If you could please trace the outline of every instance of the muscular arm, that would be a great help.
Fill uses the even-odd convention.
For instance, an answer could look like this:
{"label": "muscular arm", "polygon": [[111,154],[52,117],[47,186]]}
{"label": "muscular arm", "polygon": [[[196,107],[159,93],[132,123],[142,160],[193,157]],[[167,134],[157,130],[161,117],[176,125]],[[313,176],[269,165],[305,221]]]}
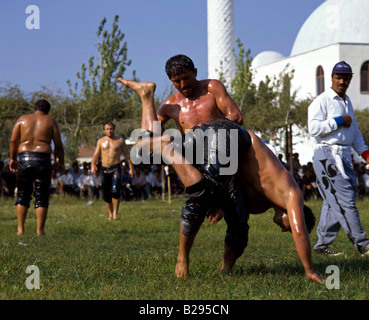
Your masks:
{"label": "muscular arm", "polygon": [[19,119],[18,119],[13,129],[9,147],[10,157],[10,161],[9,166],[11,171],[16,172],[17,170],[17,163],[18,163],[16,159],[17,155],[18,144],[21,136],[20,133],[20,122],[21,118]]}
{"label": "muscular arm", "polygon": [[217,80],[210,80],[208,87],[209,92],[214,96],[217,105],[220,111],[224,114],[226,118],[240,125],[244,124],[243,123],[243,116],[239,108],[233,99],[231,98],[223,84]]}
{"label": "muscular arm", "polygon": [[303,204],[303,199],[300,190],[295,190],[291,190],[289,200],[287,204],[287,212],[291,228],[292,234],[296,249],[305,270],[306,277],[307,279],[316,281],[321,283],[322,281],[319,276],[315,272],[313,266],[311,254],[311,249],[309,235],[304,221]]}
{"label": "muscular arm", "polygon": [[124,140],[124,138],[122,138],[122,152],[125,158],[128,163],[130,169],[129,174],[131,178],[132,179],[134,175],[134,168],[132,162],[130,158],[130,154],[129,154],[127,146]]}
{"label": "muscular arm", "polygon": [[[56,163],[57,162],[60,166],[64,166],[64,150],[59,129],[58,124],[54,121],[55,124],[53,128],[53,139],[55,147],[54,154]],[[56,161],[57,158],[58,161]]]}
{"label": "muscular arm", "polygon": [[157,120],[161,122],[161,125],[163,125],[171,118],[165,113],[166,104],[164,103],[165,104],[161,104],[157,111]]}
{"label": "muscular arm", "polygon": [[91,161],[91,172],[92,174],[96,174],[97,169],[96,164],[98,162],[101,155],[101,143],[100,138],[97,143],[97,145]]}
{"label": "muscular arm", "polygon": [[[318,282],[322,282],[319,276],[314,272],[313,268],[309,235],[305,223],[303,208],[303,197],[301,191],[293,178],[282,166],[279,161],[265,144],[258,138],[254,134],[250,133],[253,139],[253,148],[255,151],[255,156],[259,175],[259,179],[255,176],[254,182],[250,181],[255,184],[258,191],[263,193],[267,200],[271,202],[274,207],[284,208],[287,212],[293,238],[297,252],[304,267],[307,278]],[[249,177],[253,176],[253,171],[246,171]],[[248,169],[251,163],[256,164],[250,159]],[[258,187],[256,181],[261,181]],[[254,171],[257,169],[253,166]]]}

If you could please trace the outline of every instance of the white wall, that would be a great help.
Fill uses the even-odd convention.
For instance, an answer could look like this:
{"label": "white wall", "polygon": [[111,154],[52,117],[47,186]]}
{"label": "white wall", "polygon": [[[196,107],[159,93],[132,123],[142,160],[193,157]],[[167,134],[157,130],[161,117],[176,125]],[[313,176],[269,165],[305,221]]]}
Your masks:
{"label": "white wall", "polygon": [[275,74],[277,77],[287,64],[290,64],[290,70],[295,69],[294,77],[292,81],[292,91],[297,90],[297,99],[304,99],[317,96],[316,85],[316,71],[319,64],[323,67],[325,78],[325,89],[331,87],[331,72],[334,65],[338,62],[344,60],[351,65],[354,75],[347,93],[353,104],[354,109],[361,109],[369,107],[369,93],[360,93],[360,70],[363,63],[369,59],[369,44],[347,44],[337,43],[322,48],[310,51],[306,53],[293,56],[262,66],[254,68],[254,83],[258,85],[260,81],[264,81],[267,74],[271,79]]}

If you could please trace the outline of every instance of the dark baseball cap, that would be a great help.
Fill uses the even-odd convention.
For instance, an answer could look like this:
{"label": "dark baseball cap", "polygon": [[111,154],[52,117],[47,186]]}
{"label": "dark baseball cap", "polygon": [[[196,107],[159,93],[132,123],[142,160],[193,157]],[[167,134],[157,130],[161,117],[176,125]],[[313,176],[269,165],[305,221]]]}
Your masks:
{"label": "dark baseball cap", "polygon": [[332,76],[335,73],[342,73],[349,74],[353,74],[351,67],[351,66],[344,61],[341,61],[334,65],[332,72]]}

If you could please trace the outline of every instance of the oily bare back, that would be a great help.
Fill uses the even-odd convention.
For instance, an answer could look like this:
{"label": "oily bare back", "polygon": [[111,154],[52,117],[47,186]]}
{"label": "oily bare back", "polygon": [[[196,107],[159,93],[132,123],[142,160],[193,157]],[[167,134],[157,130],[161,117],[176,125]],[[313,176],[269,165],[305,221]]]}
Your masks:
{"label": "oily bare back", "polygon": [[250,201],[250,212],[255,213],[264,212],[267,208],[276,207],[287,208],[291,189],[296,189],[298,188],[295,182],[269,148],[254,134],[249,132],[252,139],[252,146],[245,155],[242,162],[248,165],[241,165],[239,173],[240,180],[248,196],[253,201]]}
{"label": "oily bare back", "polygon": [[47,153],[50,154],[52,153],[51,142],[54,137],[55,127],[56,129],[56,124],[54,120],[45,114],[37,112],[33,114],[23,116],[17,121],[16,126],[19,131],[20,137],[20,144],[18,148],[18,153],[31,152]]}

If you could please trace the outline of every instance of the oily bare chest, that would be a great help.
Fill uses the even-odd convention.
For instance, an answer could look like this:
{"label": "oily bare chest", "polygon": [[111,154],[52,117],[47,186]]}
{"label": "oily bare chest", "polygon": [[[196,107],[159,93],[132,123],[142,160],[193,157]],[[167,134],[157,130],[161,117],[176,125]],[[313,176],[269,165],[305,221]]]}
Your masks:
{"label": "oily bare chest", "polygon": [[195,100],[185,99],[177,104],[172,110],[171,117],[184,129],[190,129],[194,126],[210,120],[214,118],[220,118],[224,116],[218,108],[214,99],[211,95],[205,95]]}

